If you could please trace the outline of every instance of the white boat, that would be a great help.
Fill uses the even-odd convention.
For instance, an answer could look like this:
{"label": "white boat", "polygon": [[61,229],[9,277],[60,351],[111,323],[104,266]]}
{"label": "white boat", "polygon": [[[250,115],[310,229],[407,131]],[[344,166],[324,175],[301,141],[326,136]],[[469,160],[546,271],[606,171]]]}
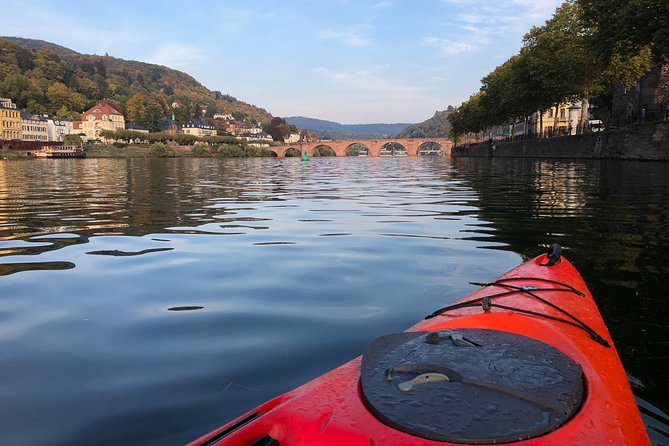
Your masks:
{"label": "white boat", "polygon": [[86,154],[83,148],[78,146],[45,146],[38,151],[33,154],[37,158],[85,158]]}

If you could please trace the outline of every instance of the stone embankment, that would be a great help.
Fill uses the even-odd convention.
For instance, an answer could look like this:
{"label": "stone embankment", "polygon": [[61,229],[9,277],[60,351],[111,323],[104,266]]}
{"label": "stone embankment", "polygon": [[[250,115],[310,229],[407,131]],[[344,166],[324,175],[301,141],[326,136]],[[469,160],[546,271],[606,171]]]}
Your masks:
{"label": "stone embankment", "polygon": [[452,149],[452,157],[517,157],[540,158],[599,159],[645,160],[662,160],[669,161],[669,121],[639,124],[619,129],[587,134],[561,137],[510,142],[483,143],[469,146],[457,146]]}

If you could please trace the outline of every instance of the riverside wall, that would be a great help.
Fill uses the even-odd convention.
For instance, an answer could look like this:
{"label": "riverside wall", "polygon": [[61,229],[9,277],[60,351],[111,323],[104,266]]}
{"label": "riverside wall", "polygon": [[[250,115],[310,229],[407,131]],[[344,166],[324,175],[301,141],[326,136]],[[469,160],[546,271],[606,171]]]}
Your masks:
{"label": "riverside wall", "polygon": [[483,143],[467,146],[457,146],[452,149],[452,157],[505,157],[593,159],[652,160],[662,160],[669,161],[669,121],[639,124],[619,129],[587,134],[541,139],[510,142],[497,142],[493,144]]}

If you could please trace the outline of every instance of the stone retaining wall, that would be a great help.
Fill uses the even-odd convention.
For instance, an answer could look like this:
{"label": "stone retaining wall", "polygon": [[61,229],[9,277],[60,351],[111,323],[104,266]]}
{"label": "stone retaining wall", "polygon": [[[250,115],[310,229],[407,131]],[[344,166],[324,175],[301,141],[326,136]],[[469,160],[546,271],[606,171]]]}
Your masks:
{"label": "stone retaining wall", "polygon": [[655,123],[648,123],[629,126],[623,129],[563,137],[512,142],[497,142],[494,147],[488,142],[467,147],[463,146],[453,147],[452,152],[452,157],[517,157],[540,158],[581,158],[604,159],[649,160],[669,160],[669,121]]}

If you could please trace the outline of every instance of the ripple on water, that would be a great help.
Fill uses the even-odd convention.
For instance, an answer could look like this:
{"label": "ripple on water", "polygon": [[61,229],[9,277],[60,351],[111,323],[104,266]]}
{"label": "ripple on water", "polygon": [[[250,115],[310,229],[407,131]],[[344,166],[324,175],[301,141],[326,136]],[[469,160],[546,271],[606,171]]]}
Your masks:
{"label": "ripple on water", "polygon": [[286,241],[269,241],[267,242],[254,242],[253,245],[258,246],[283,245],[296,245],[297,243],[298,242]]}
{"label": "ripple on water", "polygon": [[0,250],[9,250],[25,248],[44,247],[53,245],[53,243],[47,242],[33,242],[29,240],[36,240],[35,238],[31,238],[27,240],[0,240]]}
{"label": "ripple on water", "polygon": [[558,238],[602,297],[598,301],[623,358],[641,384],[634,389],[656,397],[666,391],[655,386],[667,373],[654,359],[665,353],[666,330],[656,311],[668,270],[663,262],[667,237],[669,179],[665,166],[616,164],[607,172],[599,164],[498,160],[403,159],[319,159],[308,165],[283,159],[253,160],[188,159],[85,160],[81,163],[25,163],[4,173],[8,184],[17,185],[8,196],[0,196],[0,209],[6,223],[0,223],[0,355],[2,359],[3,403],[0,407],[0,444],[77,444],[91,437],[103,444],[183,444],[224,421],[358,355],[370,341],[384,333],[400,331],[473,289],[469,281],[487,282],[523,259],[540,251],[548,238]]}
{"label": "ripple on water", "polygon": [[170,251],[175,248],[167,247],[165,248],[154,248],[146,249],[139,251],[132,251],[110,250],[103,250],[86,252],[86,254],[91,255],[104,255],[108,256],[121,257],[136,256],[158,252]]}
{"label": "ripple on water", "polygon": [[61,239],[77,239],[81,237],[81,234],[71,233],[64,233],[60,232],[58,233],[54,233],[35,236],[30,237],[30,240],[40,240]]}
{"label": "ripple on water", "polygon": [[22,272],[31,271],[38,271],[42,270],[49,271],[66,270],[75,268],[75,264],[71,262],[63,262],[53,261],[49,262],[46,261],[42,262],[34,262],[12,263],[0,263],[0,276],[5,276]]}

